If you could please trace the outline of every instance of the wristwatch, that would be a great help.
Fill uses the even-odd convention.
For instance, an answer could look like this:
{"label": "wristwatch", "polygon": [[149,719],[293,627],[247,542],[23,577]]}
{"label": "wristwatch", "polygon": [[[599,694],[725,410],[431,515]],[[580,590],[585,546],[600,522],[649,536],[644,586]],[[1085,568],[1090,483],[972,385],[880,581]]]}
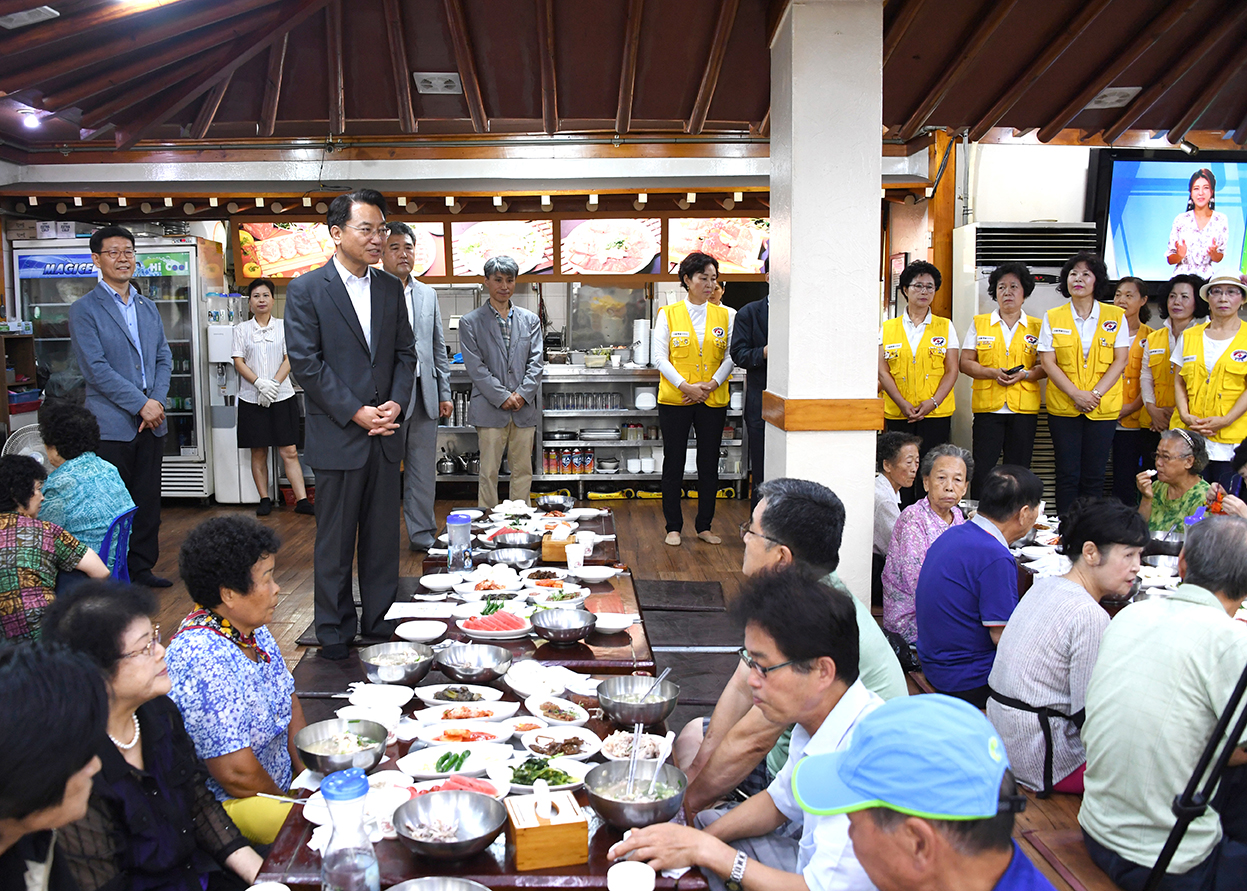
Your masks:
{"label": "wristwatch", "polygon": [[732,869],[728,878],[725,883],[725,888],[729,891],[742,891],[742,883],[748,858],[744,851],[738,851],[735,858]]}

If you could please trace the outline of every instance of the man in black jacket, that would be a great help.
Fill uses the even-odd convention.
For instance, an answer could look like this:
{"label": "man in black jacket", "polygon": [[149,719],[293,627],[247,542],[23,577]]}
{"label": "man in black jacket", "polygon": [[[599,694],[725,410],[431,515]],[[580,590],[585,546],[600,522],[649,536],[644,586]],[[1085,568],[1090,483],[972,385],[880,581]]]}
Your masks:
{"label": "man in black jacket", "polygon": [[765,427],[762,418],[762,394],[766,387],[769,319],[769,295],[742,307],[736,318],[730,350],[731,359],[736,366],[747,369],[744,417],[748,433],[752,500],[753,506],[757,504],[757,489],[764,479],[764,447]]}

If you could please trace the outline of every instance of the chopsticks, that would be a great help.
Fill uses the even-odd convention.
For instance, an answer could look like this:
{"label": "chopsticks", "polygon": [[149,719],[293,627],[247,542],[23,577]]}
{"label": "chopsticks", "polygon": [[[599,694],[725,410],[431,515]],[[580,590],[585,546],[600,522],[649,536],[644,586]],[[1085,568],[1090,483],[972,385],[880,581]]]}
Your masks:
{"label": "chopsticks", "polygon": [[304,805],[307,799],[300,799],[260,792],[255,794],[259,797],[284,803],[288,803],[294,805]]}

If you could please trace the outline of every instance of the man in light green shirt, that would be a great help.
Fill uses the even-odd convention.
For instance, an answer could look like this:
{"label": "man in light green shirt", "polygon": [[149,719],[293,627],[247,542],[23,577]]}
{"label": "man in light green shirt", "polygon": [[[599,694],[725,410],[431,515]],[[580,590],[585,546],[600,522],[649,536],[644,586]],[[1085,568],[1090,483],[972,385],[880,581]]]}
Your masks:
{"label": "man in light green shirt", "polygon": [[[835,595],[848,597],[853,603],[858,630],[860,679],[865,687],[885,700],[908,694],[905,676],[895,655],[865,602],[851,595],[835,573],[846,513],[840,499],[828,488],[812,481],[783,478],[767,481],[758,488],[759,501],[749,522],[740,528],[745,547],[742,570],[746,576],[792,566],[827,585]],[[742,662],[728,682],[707,725],[700,718],[689,723],[680,734],[674,749],[676,763],[689,774],[690,784],[685,797],[686,806],[695,814],[740,787],[755,770],[768,770],[771,777],[777,775],[787,759],[791,728],[769,722],[754,704],[748,682],[749,669]],[[758,790],[766,787],[766,780],[759,776]]]}
{"label": "man in light green shirt", "polygon": [[[1131,604],[1114,618],[1103,638],[1088,688],[1082,737],[1088,755],[1084,799],[1079,818],[1091,857],[1123,890],[1141,889],[1175,822],[1171,802],[1185,788],[1247,662],[1247,626],[1233,618],[1247,596],[1247,521],[1229,516],[1203,520],[1189,531],[1178,568],[1185,581],[1171,596]],[[1247,889],[1247,838],[1223,837],[1223,826],[1242,825],[1247,812],[1243,780],[1247,755],[1239,739],[1223,783],[1237,788],[1217,802],[1221,813],[1211,809],[1191,823],[1168,868],[1163,888]]]}

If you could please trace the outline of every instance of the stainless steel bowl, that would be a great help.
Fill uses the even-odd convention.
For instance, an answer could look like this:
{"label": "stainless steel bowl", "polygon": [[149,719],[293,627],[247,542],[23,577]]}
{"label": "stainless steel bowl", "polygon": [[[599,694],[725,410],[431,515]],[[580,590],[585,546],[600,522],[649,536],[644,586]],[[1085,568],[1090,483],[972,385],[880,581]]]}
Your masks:
{"label": "stainless steel bowl", "polygon": [[1174,575],[1178,574],[1178,569],[1179,557],[1175,556],[1157,555],[1151,555],[1143,558],[1143,562],[1149,565],[1168,570]]}
{"label": "stainless steel bowl", "polygon": [[463,683],[483,684],[491,682],[504,675],[510,667],[513,655],[507,649],[497,646],[477,644],[456,644],[440,652],[435,659],[442,672],[454,680]]}
{"label": "stainless steel bowl", "polygon": [[[417,855],[444,860],[459,860],[478,853],[489,847],[502,830],[506,822],[506,809],[500,801],[483,793],[467,791],[440,791],[425,794],[402,804],[395,812],[393,820],[398,837],[407,848]],[[452,842],[419,841],[412,837],[413,827],[435,821],[458,825],[457,840]]]}
{"label": "stainless steel bowl", "polygon": [[503,547],[495,550],[487,557],[492,563],[510,566],[515,569],[526,569],[532,567],[540,557],[540,551],[514,547]]}
{"label": "stainless steel bowl", "polygon": [[491,891],[488,887],[472,880],[446,876],[433,876],[404,881],[397,885],[391,886],[390,891]]}
{"label": "stainless steel bowl", "polygon": [[539,507],[548,510],[559,510],[565,512],[572,509],[575,505],[575,500],[572,496],[556,495],[543,495],[539,497],[537,503]]}
{"label": "stainless steel bowl", "polygon": [[[349,768],[359,768],[366,772],[374,768],[383,759],[388,731],[383,725],[372,721],[352,719],[335,719],[317,722],[306,726],[296,734],[294,739],[297,750],[306,766],[324,775]],[[366,739],[377,740],[375,744],[362,751],[347,755],[323,755],[310,752],[307,747],[340,733],[350,731]]]}
{"label": "stainless steel bowl", "polygon": [[[687,774],[670,763],[663,763],[657,782],[679,789],[675,794],[658,802],[624,802],[602,796],[603,791],[626,781],[629,767],[629,760],[604,762],[590,770],[584,781],[590,804],[604,821],[617,829],[626,830],[669,821],[679,812],[688,783]],[[646,788],[654,775],[656,761],[637,761],[634,788]]]}
{"label": "stainless steel bowl", "polygon": [[518,532],[498,534],[490,542],[499,549],[515,548],[533,550],[539,550],[542,542],[542,535],[536,533]]}
{"label": "stainless steel bowl", "polygon": [[[434,655],[432,648],[424,644],[409,642],[394,642],[366,647],[359,650],[359,657],[365,669],[368,680],[372,683],[414,686],[428,674],[433,665]],[[374,659],[379,656],[393,653],[414,653],[420,657],[419,661],[396,665],[384,665],[376,663]]]}
{"label": "stainless steel bowl", "polygon": [[639,723],[650,725],[656,724],[666,719],[676,708],[680,687],[669,680],[662,681],[645,703],[619,701],[618,697],[631,694],[642,695],[653,683],[654,677],[628,675],[609,678],[599,685],[598,692],[600,704],[608,718],[617,723],[629,726]]}
{"label": "stainless steel bowl", "polygon": [[596,616],[590,612],[578,609],[557,609],[537,610],[530,620],[537,635],[556,645],[568,645],[584,639],[593,631],[596,624]]}

